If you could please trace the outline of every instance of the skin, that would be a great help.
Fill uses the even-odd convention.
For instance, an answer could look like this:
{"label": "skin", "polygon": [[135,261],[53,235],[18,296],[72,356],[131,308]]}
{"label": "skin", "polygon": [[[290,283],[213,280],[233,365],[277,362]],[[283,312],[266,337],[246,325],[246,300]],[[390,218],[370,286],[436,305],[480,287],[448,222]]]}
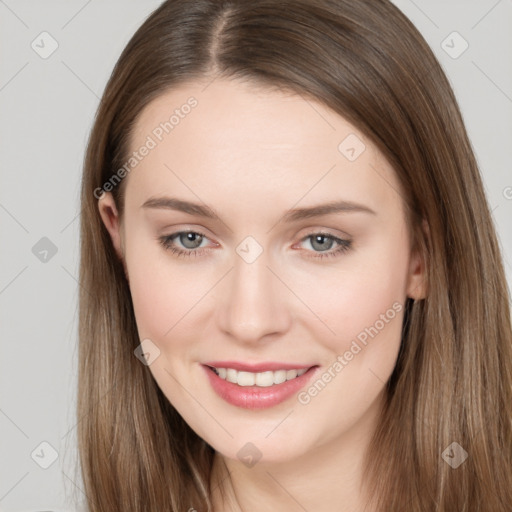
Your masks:
{"label": "skin", "polygon": [[[419,255],[412,251],[396,173],[379,152],[352,124],[320,103],[290,93],[261,89],[247,82],[217,79],[206,88],[204,83],[183,84],[152,101],[140,115],[131,138],[132,151],[139,148],[156,127],[193,95],[199,104],[127,175],[125,211],[121,220],[110,192],[98,201],[99,211],[125,268],[130,287],[140,339],[150,339],[161,353],[149,367],[160,388],[194,431],[217,451],[211,483],[217,487],[227,466],[233,481],[224,503],[217,488],[212,497],[216,510],[359,511],[365,495],[361,464],[383,402],[385,385],[396,363],[406,297],[424,298],[424,265]],[[403,307],[308,404],[301,404],[295,396],[274,407],[252,411],[228,404],[213,391],[200,363],[218,359],[250,362],[281,361],[320,366],[320,375],[348,350],[356,336],[374,323],[396,303]],[[282,220],[286,211],[341,199],[361,203],[377,213],[343,212],[287,223]],[[221,218],[221,222],[177,211],[141,208],[148,198],[167,195],[211,206]],[[157,237],[194,229],[206,235],[200,244],[203,254],[179,258],[161,245]],[[347,135],[355,133],[367,148],[355,161],[349,161],[337,148]],[[248,264],[235,250],[247,236],[252,236],[264,250],[254,262]],[[328,237],[322,247],[314,243],[318,231],[353,242],[348,251],[332,257],[317,257],[340,247]],[[249,441],[263,454],[254,467],[247,467],[236,454]],[[185,236],[173,240],[181,250],[198,251]]]}

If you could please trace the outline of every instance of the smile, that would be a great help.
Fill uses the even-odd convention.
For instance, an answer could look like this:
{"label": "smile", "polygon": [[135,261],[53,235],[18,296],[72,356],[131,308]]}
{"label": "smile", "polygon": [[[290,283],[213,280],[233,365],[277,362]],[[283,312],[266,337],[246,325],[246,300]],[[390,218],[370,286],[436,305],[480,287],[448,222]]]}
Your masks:
{"label": "smile", "polygon": [[264,371],[247,371],[247,365],[236,365],[245,367],[242,370],[219,365],[217,366],[202,364],[211,387],[216,394],[226,402],[237,407],[248,409],[261,409],[275,406],[291,398],[307,385],[320,369],[319,365],[303,368],[276,368],[271,370],[267,367]]}
{"label": "smile", "polygon": [[307,369],[298,369],[258,372],[238,371],[232,368],[218,368],[212,367],[213,371],[222,379],[240,386],[250,386],[267,387],[279,384],[296,378],[306,373]]}

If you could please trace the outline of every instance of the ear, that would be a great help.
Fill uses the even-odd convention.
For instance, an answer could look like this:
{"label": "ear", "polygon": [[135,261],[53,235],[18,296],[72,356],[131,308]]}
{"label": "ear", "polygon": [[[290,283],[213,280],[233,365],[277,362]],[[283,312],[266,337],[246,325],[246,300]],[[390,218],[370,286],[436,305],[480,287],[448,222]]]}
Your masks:
{"label": "ear", "polygon": [[114,199],[110,192],[104,192],[98,200],[98,207],[103,222],[110,235],[114,248],[124,267],[126,276],[128,277],[124,254],[124,246],[121,223]]}
{"label": "ear", "polygon": [[[420,247],[415,247],[411,254],[407,286],[407,296],[415,300],[424,299],[427,295],[427,286],[426,263],[424,259],[424,255],[420,249]],[[430,230],[427,222],[424,218],[421,225],[427,239],[430,239]]]}

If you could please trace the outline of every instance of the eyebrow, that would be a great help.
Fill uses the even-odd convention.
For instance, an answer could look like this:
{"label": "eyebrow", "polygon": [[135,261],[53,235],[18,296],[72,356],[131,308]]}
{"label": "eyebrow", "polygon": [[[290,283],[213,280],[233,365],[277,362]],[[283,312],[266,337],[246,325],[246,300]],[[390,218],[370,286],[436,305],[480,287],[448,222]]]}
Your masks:
{"label": "eyebrow", "polygon": [[[340,200],[309,207],[289,210],[283,217],[284,222],[291,222],[336,213],[348,213],[352,212],[365,213],[373,215],[378,215],[375,211],[367,206],[358,203],[342,200]],[[221,220],[217,213],[208,206],[179,199],[170,197],[154,197],[147,200],[141,207],[151,209],[163,209],[179,211],[192,215],[195,215],[219,221]]]}

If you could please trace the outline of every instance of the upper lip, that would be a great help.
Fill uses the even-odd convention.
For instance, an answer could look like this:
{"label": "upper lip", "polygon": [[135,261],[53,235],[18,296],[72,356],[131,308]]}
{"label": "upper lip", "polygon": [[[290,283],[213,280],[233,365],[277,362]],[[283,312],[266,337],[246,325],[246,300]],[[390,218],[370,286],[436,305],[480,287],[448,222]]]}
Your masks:
{"label": "upper lip", "polygon": [[256,373],[260,372],[269,371],[300,369],[308,369],[316,365],[309,365],[279,362],[268,362],[254,363],[252,364],[235,361],[212,361],[203,363],[204,365],[217,368],[230,368],[239,371],[244,371]]}

